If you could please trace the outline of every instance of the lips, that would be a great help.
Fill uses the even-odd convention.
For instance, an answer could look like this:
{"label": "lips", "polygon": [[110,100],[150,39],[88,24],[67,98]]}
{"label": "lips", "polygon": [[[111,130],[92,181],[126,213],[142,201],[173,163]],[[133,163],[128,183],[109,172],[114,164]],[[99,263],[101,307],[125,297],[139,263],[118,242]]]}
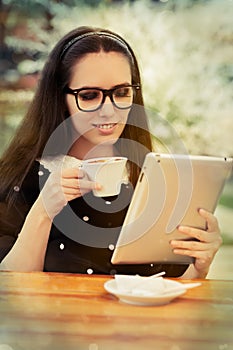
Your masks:
{"label": "lips", "polygon": [[94,127],[98,130],[99,134],[104,136],[111,135],[112,135],[117,127],[118,123],[105,123],[101,124],[93,124]]}
{"label": "lips", "polygon": [[97,128],[103,130],[109,130],[113,128],[118,124],[115,123],[109,123],[105,124],[92,124]]}

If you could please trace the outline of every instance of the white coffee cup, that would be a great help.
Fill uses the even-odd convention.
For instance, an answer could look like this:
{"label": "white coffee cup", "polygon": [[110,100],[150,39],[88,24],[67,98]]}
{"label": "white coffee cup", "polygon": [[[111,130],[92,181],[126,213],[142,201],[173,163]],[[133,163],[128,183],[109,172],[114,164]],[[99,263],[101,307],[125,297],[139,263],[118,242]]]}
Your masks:
{"label": "white coffee cup", "polygon": [[82,168],[87,174],[90,180],[100,184],[102,189],[98,190],[93,190],[93,194],[98,197],[105,197],[117,195],[119,194],[121,189],[121,185],[123,181],[125,173],[125,169],[127,158],[119,156],[113,157],[106,157],[94,158],[82,161]]}

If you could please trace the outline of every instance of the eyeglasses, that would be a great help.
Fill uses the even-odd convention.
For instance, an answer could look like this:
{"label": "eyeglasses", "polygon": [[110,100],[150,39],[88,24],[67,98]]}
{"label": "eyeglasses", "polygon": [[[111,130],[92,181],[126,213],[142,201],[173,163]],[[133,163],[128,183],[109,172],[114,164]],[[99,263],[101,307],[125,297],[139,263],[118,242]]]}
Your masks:
{"label": "eyeglasses", "polygon": [[97,110],[101,108],[104,103],[107,96],[109,97],[113,105],[119,109],[130,109],[133,103],[133,98],[136,92],[136,91],[140,89],[140,84],[135,84],[133,85],[121,85],[111,89],[90,88],[72,89],[66,87],[65,91],[67,94],[71,94],[75,96],[77,106],[79,110],[86,112],[92,112]]}

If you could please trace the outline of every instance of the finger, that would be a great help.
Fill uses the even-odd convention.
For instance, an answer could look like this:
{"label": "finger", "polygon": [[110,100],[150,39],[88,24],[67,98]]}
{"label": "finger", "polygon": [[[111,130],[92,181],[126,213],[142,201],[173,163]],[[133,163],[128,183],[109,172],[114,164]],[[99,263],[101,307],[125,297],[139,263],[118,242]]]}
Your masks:
{"label": "finger", "polygon": [[74,200],[72,199],[76,199],[83,196],[86,192],[87,192],[89,191],[84,192],[86,191],[82,191],[79,189],[69,189],[69,188],[65,190],[64,194],[67,201]]}
{"label": "finger", "polygon": [[218,241],[218,239],[215,239],[215,240],[209,243],[198,242],[192,241],[171,241],[170,243],[175,254],[192,256],[193,257],[200,259],[204,259],[208,261],[213,258],[216,253],[221,245],[221,241]]}
{"label": "finger", "polygon": [[212,213],[207,211],[208,210],[200,209],[199,210],[199,214],[205,219],[207,223],[207,227],[209,232],[219,231],[219,228],[217,219]]}
{"label": "finger", "polygon": [[200,242],[206,243],[210,243],[212,242],[221,240],[221,236],[220,231],[213,231],[215,232],[207,231],[191,227],[181,226],[177,229],[182,233],[185,234],[192,239],[195,239]]}
{"label": "finger", "polygon": [[198,241],[209,242],[210,238],[209,239],[209,234],[207,234],[205,230],[202,230],[197,228],[186,226],[179,226],[178,228],[179,232],[180,232],[186,235],[191,238],[198,240]]}
{"label": "finger", "polygon": [[79,185],[81,190],[99,190],[103,187],[100,184],[92,181],[86,180],[79,180]]}
{"label": "finger", "polygon": [[65,197],[68,202],[70,201],[78,198],[85,195],[86,193],[90,192],[90,189],[78,189],[74,190],[70,189],[66,189],[66,191],[64,193]]}
{"label": "finger", "polygon": [[67,169],[63,169],[62,172],[62,178],[78,178],[78,175],[81,170],[82,173],[82,170],[81,169],[73,168],[65,168]]}
{"label": "finger", "polygon": [[68,189],[68,188],[76,190],[74,189],[80,189],[80,182],[78,178],[62,178],[61,184],[64,189]]}
{"label": "finger", "polygon": [[97,190],[101,189],[101,186],[98,184],[90,181],[84,180],[77,180],[71,179],[73,180],[69,180],[63,181],[63,191],[65,195],[70,195],[75,197],[79,197],[84,195],[92,190]]}
{"label": "finger", "polygon": [[172,247],[172,248],[177,249],[181,249],[197,251],[199,250],[202,251],[207,249],[208,245],[208,243],[205,243],[193,240],[187,240],[189,241],[183,240],[172,240],[170,243]]}
{"label": "finger", "polygon": [[63,191],[65,195],[75,195],[73,196],[81,195],[81,191],[80,188],[75,188],[77,189],[68,187],[66,189],[65,187]]}
{"label": "finger", "polygon": [[62,178],[61,183],[62,187],[67,188],[71,188],[76,189],[78,188],[83,189],[87,189],[91,190],[93,189],[97,189],[101,186],[99,184],[92,181],[87,180],[86,178],[80,177],[73,178],[65,177],[67,178]]}
{"label": "finger", "polygon": [[197,263],[202,264],[206,264],[207,262],[211,262],[213,258],[212,254],[209,253],[204,250],[200,251],[194,251],[182,249],[175,249],[173,250],[174,254],[185,256],[189,256],[193,258],[195,258],[195,266]]}
{"label": "finger", "polygon": [[177,255],[187,256],[191,257],[196,258],[197,253],[195,252],[197,251],[193,251],[186,249],[181,249],[175,248],[177,249],[173,249],[173,253]]}
{"label": "finger", "polygon": [[67,168],[62,171],[62,178],[77,178],[81,179],[85,177],[85,173],[82,169],[78,168]]}

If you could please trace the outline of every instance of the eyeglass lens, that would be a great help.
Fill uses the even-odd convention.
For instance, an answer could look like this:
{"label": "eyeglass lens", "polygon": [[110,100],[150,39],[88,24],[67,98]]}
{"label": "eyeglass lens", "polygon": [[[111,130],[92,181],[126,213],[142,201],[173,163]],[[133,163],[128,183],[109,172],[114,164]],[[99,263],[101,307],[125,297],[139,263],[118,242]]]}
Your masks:
{"label": "eyeglass lens", "polygon": [[89,111],[98,109],[101,105],[103,103],[104,97],[105,96],[111,96],[112,100],[116,107],[120,108],[121,109],[125,109],[131,107],[133,99],[133,87],[131,86],[124,86],[122,87],[116,88],[109,92],[103,92],[102,90],[92,89],[82,89],[77,95],[77,101],[79,108],[85,111]]}

